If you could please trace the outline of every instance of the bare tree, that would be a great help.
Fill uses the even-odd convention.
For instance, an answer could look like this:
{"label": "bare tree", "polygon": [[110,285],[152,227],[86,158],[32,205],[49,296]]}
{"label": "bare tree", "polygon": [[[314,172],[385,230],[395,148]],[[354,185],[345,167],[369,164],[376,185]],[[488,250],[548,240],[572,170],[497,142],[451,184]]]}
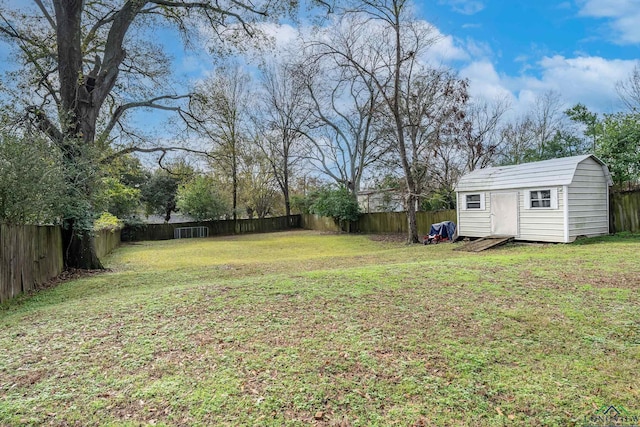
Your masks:
{"label": "bare tree", "polygon": [[529,112],[502,127],[500,134],[503,143],[499,163],[504,164],[515,164],[543,160],[568,154],[572,151],[560,146],[563,130],[567,127],[563,104],[559,94],[553,91],[548,91],[537,97],[531,107]]}
{"label": "bare tree", "polygon": [[501,130],[501,137],[504,142],[504,147],[499,158],[499,163],[505,165],[518,164],[529,161],[529,156],[531,151],[535,150],[535,145],[536,137],[534,127],[534,123],[529,116],[524,116],[506,124]]}
{"label": "bare tree", "polygon": [[196,95],[191,105],[191,114],[189,120],[191,127],[211,142],[212,146],[208,156],[214,167],[222,171],[231,179],[233,219],[237,219],[239,183],[239,172],[244,147],[247,143],[249,128],[249,111],[251,100],[249,88],[250,77],[237,63],[219,67],[214,74],[199,84],[196,88]]}
{"label": "bare tree", "polygon": [[[345,14],[338,24],[341,34],[338,43],[319,40],[313,43],[320,55],[332,56],[340,66],[353,68],[359,73],[370,78],[371,84],[379,91],[383,107],[379,110],[388,120],[391,139],[404,175],[408,226],[408,241],[415,243],[419,242],[417,229],[416,214],[417,204],[420,193],[420,177],[424,175],[424,161],[420,163],[421,152],[413,144],[423,140],[418,130],[425,127],[419,124],[420,111],[412,109],[407,101],[411,99],[411,93],[419,76],[427,74],[422,72],[421,62],[429,48],[438,40],[438,35],[426,22],[418,21],[412,14],[412,3],[407,0],[365,0],[355,1],[344,10]],[[413,107],[423,108],[417,102]],[[410,116],[410,112],[416,115]]]}
{"label": "bare tree", "polygon": [[341,67],[335,63],[334,58],[321,56],[306,66],[299,65],[299,77],[308,91],[310,108],[314,119],[310,124],[311,130],[307,135],[311,144],[307,156],[310,163],[320,171],[348,189],[355,196],[360,189],[361,181],[367,169],[377,162],[390,148],[381,136],[380,116],[378,110],[381,97],[377,88],[371,80],[371,76],[362,73],[357,69]]}
{"label": "bare tree", "polygon": [[[221,37],[223,28],[240,34],[252,33],[247,21],[266,16],[272,7],[289,8],[290,2],[245,2],[236,0],[204,1],[155,0],[99,1],[52,0],[48,2],[35,1],[37,7],[0,11],[0,34],[13,45],[25,65],[22,71],[27,81],[22,92],[17,84],[15,90],[23,95],[31,118],[38,128],[50,138],[62,154],[72,198],[78,202],[64,213],[66,252],[65,262],[69,267],[98,268],[102,266],[96,256],[90,231],[93,214],[91,196],[95,181],[94,172],[101,156],[128,153],[141,149],[150,152],[155,148],[133,146],[112,150],[111,130],[121,125],[124,113],[136,108],[180,110],[176,102],[187,96],[162,90],[168,68],[160,49],[152,43],[145,30],[157,24],[171,24],[187,37],[194,18],[201,20]],[[157,150],[166,152],[166,146]]]}
{"label": "bare tree", "polygon": [[243,161],[240,175],[242,186],[241,199],[245,206],[248,218],[252,218],[255,214],[258,218],[264,218],[269,215],[273,215],[275,206],[279,200],[279,187],[270,163],[261,150],[257,147],[253,147],[249,151],[244,153],[245,161]]}
{"label": "bare tree", "polygon": [[299,80],[295,78],[295,71],[291,66],[284,63],[274,63],[263,67],[263,98],[259,114],[255,121],[257,128],[256,140],[270,164],[283,196],[285,207],[285,215],[289,216],[291,212],[290,195],[290,186],[295,166],[299,163],[301,158],[299,145],[304,137],[310,117],[310,111],[305,101],[306,97],[305,89]]}
{"label": "bare tree", "polygon": [[467,105],[464,118],[454,122],[456,126],[450,127],[448,132],[440,133],[439,143],[430,145],[432,155],[424,184],[427,188],[423,190],[432,200],[431,207],[437,206],[441,208],[455,208],[455,186],[462,175],[477,168],[483,168],[493,163],[498,157],[502,148],[503,136],[500,127],[500,120],[508,105],[504,100],[496,101],[492,103],[484,100],[477,100]]}
{"label": "bare tree", "polygon": [[440,188],[446,188],[449,193],[453,191],[455,175],[451,175],[454,158],[449,158],[451,151],[440,147],[444,145],[459,149],[462,143],[462,137],[470,126],[466,118],[465,106],[468,98],[466,81],[458,79],[454,73],[445,69],[424,69],[416,72],[411,86],[407,86],[403,92],[403,105],[405,109],[407,141],[411,150],[409,159],[416,183],[417,202],[425,196],[431,183],[430,177],[440,175]]}
{"label": "bare tree", "polygon": [[554,91],[547,91],[537,97],[533,106],[531,118],[533,122],[537,155],[535,160],[540,160],[548,158],[550,150],[548,146],[553,139],[557,132],[561,130],[562,125],[564,106],[559,93]]}
{"label": "bare tree", "polygon": [[631,112],[640,112],[640,62],[635,65],[633,70],[628,78],[616,84],[616,89],[620,98]]}
{"label": "bare tree", "polygon": [[455,187],[461,177],[465,172],[465,158],[458,144],[445,141],[433,148],[433,156],[432,165],[429,169],[429,173],[427,178],[428,190],[429,195],[437,194],[443,204],[438,208],[454,209],[456,205]]}
{"label": "bare tree", "polygon": [[479,168],[483,168],[489,166],[495,159],[499,155],[503,139],[500,130],[501,120],[508,108],[508,101],[504,100],[497,100],[492,102],[484,101],[476,101],[470,104],[467,113],[467,119],[470,126],[464,136],[462,143],[462,149],[465,159],[464,172],[469,172]]}

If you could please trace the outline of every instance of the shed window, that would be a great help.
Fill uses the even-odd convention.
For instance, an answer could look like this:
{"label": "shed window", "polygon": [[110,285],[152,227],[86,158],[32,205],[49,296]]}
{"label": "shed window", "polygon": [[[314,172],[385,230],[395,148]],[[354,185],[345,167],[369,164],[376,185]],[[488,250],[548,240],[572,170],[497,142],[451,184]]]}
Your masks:
{"label": "shed window", "polygon": [[526,205],[526,209],[558,209],[558,194],[557,189],[553,188],[551,189],[547,189],[531,190],[527,192]]}
{"label": "shed window", "polygon": [[465,208],[468,210],[476,210],[474,209],[480,210],[484,209],[484,194],[469,194],[465,196]]}
{"label": "shed window", "polygon": [[541,190],[539,191],[531,191],[531,208],[551,208],[551,190]]}

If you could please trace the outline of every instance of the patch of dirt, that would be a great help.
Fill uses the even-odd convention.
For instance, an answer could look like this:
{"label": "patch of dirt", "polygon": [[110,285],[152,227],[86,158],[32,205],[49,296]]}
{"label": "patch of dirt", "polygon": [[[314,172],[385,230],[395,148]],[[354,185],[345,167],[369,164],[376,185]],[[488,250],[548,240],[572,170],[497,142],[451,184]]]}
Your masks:
{"label": "patch of dirt", "polygon": [[40,381],[47,376],[47,372],[41,370],[31,371],[32,372],[21,373],[11,378],[7,386],[11,388],[15,387],[19,387],[24,388],[32,386]]}
{"label": "patch of dirt", "polygon": [[619,272],[615,274],[593,270],[592,271],[584,270],[584,271],[568,273],[563,273],[562,276],[572,281],[577,285],[590,285],[595,288],[604,289],[629,289],[634,290],[638,289],[638,277],[636,272]]}
{"label": "patch of dirt", "polygon": [[54,287],[60,284],[70,280],[74,280],[87,277],[91,277],[108,272],[113,271],[110,269],[95,270],[73,269],[67,269],[58,276],[40,285],[36,288],[36,292],[37,291]]}

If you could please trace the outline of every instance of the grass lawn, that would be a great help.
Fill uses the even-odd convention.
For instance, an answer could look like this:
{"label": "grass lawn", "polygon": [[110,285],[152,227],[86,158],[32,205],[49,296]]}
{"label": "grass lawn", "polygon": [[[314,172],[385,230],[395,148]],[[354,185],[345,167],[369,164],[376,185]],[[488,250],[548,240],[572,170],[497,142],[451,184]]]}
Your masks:
{"label": "grass lawn", "polygon": [[123,246],[105,261],[111,272],[69,281],[28,298],[20,298],[0,308],[0,425],[164,425],[196,426],[223,425],[424,426],[581,425],[604,405],[625,408],[631,416],[640,416],[640,235],[591,239],[569,245],[511,245],[477,254],[452,251],[456,245],[410,246],[388,239],[298,231],[260,235],[141,243]]}

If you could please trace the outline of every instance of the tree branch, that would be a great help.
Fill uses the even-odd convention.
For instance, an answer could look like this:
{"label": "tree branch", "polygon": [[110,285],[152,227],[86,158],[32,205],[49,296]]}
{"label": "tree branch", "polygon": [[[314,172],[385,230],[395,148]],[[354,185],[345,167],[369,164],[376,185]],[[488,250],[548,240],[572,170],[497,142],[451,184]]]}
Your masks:
{"label": "tree branch", "polygon": [[41,0],[34,0],[37,5],[51,26],[54,30],[58,27],[57,26],[55,22],[47,10],[44,6]]}
{"label": "tree branch", "polygon": [[[239,18],[239,15],[235,14],[216,6],[214,6],[210,3],[206,2],[188,2],[164,0],[149,0],[148,3],[152,3],[160,6],[181,8],[186,9],[195,8],[214,12]],[[252,13],[254,13],[263,16],[267,16],[267,13],[253,8],[248,5],[235,0],[231,0],[232,3],[240,8]]]}
{"label": "tree branch", "polygon": [[33,115],[38,129],[46,134],[52,141],[55,144],[62,149],[64,137],[62,133],[53,123],[46,115],[41,109],[35,106],[31,106],[27,108],[27,112]]}
{"label": "tree branch", "polygon": [[99,163],[105,164],[109,162],[118,157],[136,152],[141,153],[145,153],[162,152],[164,157],[168,152],[175,151],[181,151],[196,154],[202,155],[208,157],[212,157],[210,154],[204,151],[189,149],[187,148],[174,146],[170,147],[151,147],[147,148],[143,147],[132,146],[120,150],[107,156],[100,159]]}
{"label": "tree branch", "polygon": [[[157,4],[155,5],[172,8],[171,7],[186,9],[199,9],[208,12],[213,12],[224,16],[228,16],[234,18],[241,24],[243,28],[249,35],[253,35],[253,33],[245,21],[240,14],[205,2],[185,2],[165,0],[149,0],[148,3]],[[232,0],[231,3],[249,12],[266,17],[268,12],[258,10],[238,1]]]}
{"label": "tree branch", "polygon": [[42,83],[54,100],[59,106],[60,100],[55,90],[49,82],[48,77],[53,71],[46,72],[39,63],[31,50],[26,46],[29,45],[37,47],[41,47],[37,41],[27,37],[23,34],[19,33],[0,11],[0,16],[6,25],[6,29],[4,26],[0,26],[0,33],[3,33],[10,37],[18,40],[19,49],[27,56],[29,62],[35,67],[36,71],[40,74]]}
{"label": "tree branch", "polygon": [[156,103],[159,101],[164,100],[176,100],[190,98],[192,95],[164,95],[144,101],[133,102],[121,105],[117,107],[104,130],[101,132],[101,136],[97,139],[103,140],[109,135],[124,113],[129,109],[142,107],[151,108],[169,111],[181,111],[180,107],[174,106],[168,106]]}

